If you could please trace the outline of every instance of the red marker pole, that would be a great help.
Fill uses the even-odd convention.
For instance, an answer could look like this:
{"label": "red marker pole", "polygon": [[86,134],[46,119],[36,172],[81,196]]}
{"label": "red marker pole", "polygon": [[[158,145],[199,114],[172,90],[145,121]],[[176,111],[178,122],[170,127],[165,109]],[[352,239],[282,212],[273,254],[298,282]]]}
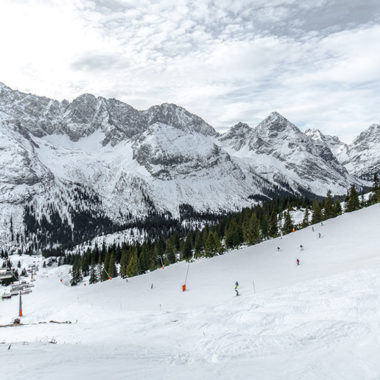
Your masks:
{"label": "red marker pole", "polygon": [[22,306],[22,299],[21,292],[20,290],[19,297],[19,317],[23,317]]}
{"label": "red marker pole", "polygon": [[106,270],[106,269],[103,268],[103,269],[108,276],[110,281],[111,279],[112,281],[112,278]]}
{"label": "red marker pole", "polygon": [[187,268],[186,276],[185,278],[185,282],[182,286],[182,291],[185,292],[186,290],[187,279],[188,275],[190,262],[189,261]]}

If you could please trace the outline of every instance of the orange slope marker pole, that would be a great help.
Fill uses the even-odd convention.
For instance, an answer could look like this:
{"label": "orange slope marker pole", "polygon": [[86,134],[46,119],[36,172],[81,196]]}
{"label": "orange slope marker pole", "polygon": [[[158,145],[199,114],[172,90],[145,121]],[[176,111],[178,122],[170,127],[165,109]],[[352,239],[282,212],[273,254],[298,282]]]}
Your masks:
{"label": "orange slope marker pole", "polygon": [[190,262],[188,264],[185,280],[185,282],[182,286],[182,291],[184,292],[186,291],[186,287],[188,275]]}
{"label": "orange slope marker pole", "polygon": [[22,306],[22,297],[21,292],[20,290],[19,297],[19,317],[23,317]]}

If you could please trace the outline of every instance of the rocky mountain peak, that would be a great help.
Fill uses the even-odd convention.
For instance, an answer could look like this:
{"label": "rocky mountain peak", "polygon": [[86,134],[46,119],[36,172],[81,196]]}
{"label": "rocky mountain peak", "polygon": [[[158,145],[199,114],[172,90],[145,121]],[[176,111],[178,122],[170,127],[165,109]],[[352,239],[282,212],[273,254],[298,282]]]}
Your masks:
{"label": "rocky mountain peak", "polygon": [[286,124],[290,122],[282,115],[276,111],[274,111],[270,113],[264,121],[267,121],[267,123],[276,124]]}
{"label": "rocky mountain peak", "polygon": [[240,150],[243,146],[249,142],[254,132],[253,129],[246,124],[241,122],[239,122],[222,135],[220,136],[219,141],[232,147],[236,150]]}
{"label": "rocky mountain peak", "polygon": [[327,142],[331,144],[344,144],[337,136],[327,135],[323,134],[319,129],[309,129],[305,131],[305,134],[311,138],[315,141],[318,141]]}
{"label": "rocky mountain peak", "polygon": [[94,95],[89,93],[84,93],[74,99],[71,103],[73,105],[86,104],[93,103],[97,102],[98,98]]}
{"label": "rocky mountain peak", "polygon": [[372,124],[371,126],[364,131],[360,133],[360,135],[354,140],[352,144],[353,146],[357,146],[362,144],[375,143],[380,143],[380,124]]}
{"label": "rocky mountain peak", "polygon": [[318,140],[323,141],[325,137],[323,133],[318,129],[307,129],[304,133],[311,138],[316,141]]}
{"label": "rocky mountain peak", "polygon": [[0,90],[7,89],[9,90],[10,88],[5,85],[4,83],[0,82]]}
{"label": "rocky mountain peak", "polygon": [[248,124],[241,122],[239,122],[231,128],[231,131],[235,131],[233,132],[241,134],[243,133],[248,132],[252,130],[252,128],[248,126]]}
{"label": "rocky mountain peak", "polygon": [[69,109],[68,110],[72,117],[74,122],[84,122],[82,123],[90,122],[96,112],[99,101],[94,95],[90,94],[83,94],[73,100],[69,105]]}
{"label": "rocky mountain peak", "polygon": [[253,129],[250,127],[245,123],[239,122],[232,127],[220,137],[220,140],[223,141],[233,138],[243,138],[247,136],[249,134],[253,132]]}
{"label": "rocky mountain peak", "polygon": [[167,124],[190,133],[195,132],[210,136],[214,136],[218,134],[212,126],[207,123],[201,118],[191,113],[182,107],[174,104],[164,103],[163,104],[150,107],[149,109],[143,112],[147,120],[148,126],[157,123]]}
{"label": "rocky mountain peak", "polygon": [[274,135],[278,133],[281,133],[287,130],[291,130],[296,132],[301,134],[301,132],[295,125],[290,122],[283,116],[277,112],[273,112],[261,122],[257,125],[256,129],[259,133],[270,134]]}

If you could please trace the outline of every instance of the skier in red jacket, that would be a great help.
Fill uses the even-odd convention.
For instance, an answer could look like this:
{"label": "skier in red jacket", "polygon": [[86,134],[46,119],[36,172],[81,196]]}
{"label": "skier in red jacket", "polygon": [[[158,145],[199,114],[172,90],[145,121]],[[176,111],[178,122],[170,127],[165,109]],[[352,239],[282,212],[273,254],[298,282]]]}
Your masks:
{"label": "skier in red jacket", "polygon": [[300,264],[300,261],[297,257],[296,263],[297,261],[297,266],[301,265]]}

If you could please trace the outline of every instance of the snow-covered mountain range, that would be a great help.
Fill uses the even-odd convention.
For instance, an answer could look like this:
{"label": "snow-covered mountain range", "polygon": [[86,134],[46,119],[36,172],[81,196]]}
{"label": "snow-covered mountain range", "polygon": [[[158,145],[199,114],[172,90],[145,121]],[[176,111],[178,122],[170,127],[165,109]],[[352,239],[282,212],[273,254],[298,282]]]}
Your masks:
{"label": "snow-covered mountain range", "polygon": [[254,128],[240,122],[222,135],[199,117],[174,104],[162,104],[141,112],[120,101],[84,94],[72,101],[59,101],[19,92],[0,83],[0,243],[24,241],[26,235],[33,238],[43,232],[38,239],[53,243],[65,239],[79,241],[86,234],[95,235],[111,225],[122,225],[131,220],[141,219],[153,214],[161,214],[179,219],[183,207],[191,208],[196,212],[217,212],[235,210],[281,194],[324,195],[329,189],[335,194],[344,194],[352,184],[362,187],[370,184],[363,179],[380,168],[380,126],[373,126],[361,134],[350,147],[318,131],[303,132],[275,111]]}
{"label": "snow-covered mountain range", "polygon": [[308,130],[304,133],[316,142],[330,149],[340,163],[347,169],[349,173],[360,178],[371,181],[375,173],[380,174],[380,124],[373,124],[359,135],[351,144],[344,144],[338,137],[334,136],[325,135],[320,131],[316,129],[312,130]]}

